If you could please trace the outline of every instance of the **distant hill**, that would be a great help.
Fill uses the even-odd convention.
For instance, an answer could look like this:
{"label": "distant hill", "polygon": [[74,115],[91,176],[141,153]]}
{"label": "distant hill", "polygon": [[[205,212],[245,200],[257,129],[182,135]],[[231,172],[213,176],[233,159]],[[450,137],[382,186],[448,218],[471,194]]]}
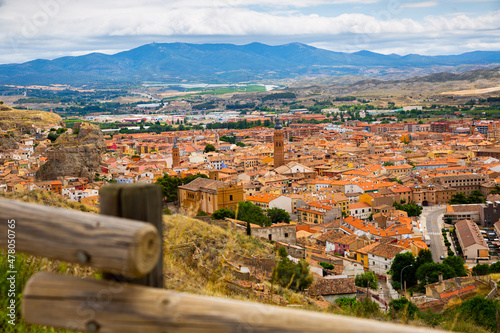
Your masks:
{"label": "distant hill", "polygon": [[0,84],[52,84],[127,83],[149,81],[178,82],[185,80],[193,82],[233,82],[344,75],[361,75],[375,77],[382,77],[394,75],[401,77],[409,77],[441,72],[461,72],[474,69],[500,66],[500,51],[479,51],[447,56],[425,56],[414,54],[400,56],[395,54],[385,55],[367,51],[351,53],[334,52],[298,43],[273,46],[257,43],[244,45],[222,44],[153,43],[112,55],[93,53],[76,57],[64,57],[51,60],[36,60],[20,64],[12,64],[0,65]]}

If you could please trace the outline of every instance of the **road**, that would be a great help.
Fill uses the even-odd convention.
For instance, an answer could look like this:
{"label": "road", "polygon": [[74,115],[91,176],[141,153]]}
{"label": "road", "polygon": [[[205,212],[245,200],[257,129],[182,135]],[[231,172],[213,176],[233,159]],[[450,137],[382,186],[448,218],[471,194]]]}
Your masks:
{"label": "road", "polygon": [[445,256],[444,245],[442,237],[441,230],[443,223],[440,215],[444,214],[447,209],[435,206],[433,207],[424,207],[421,219],[420,218],[421,223],[425,223],[424,230],[426,230],[428,235],[429,235],[431,244],[430,248],[432,252],[434,262],[441,262],[440,256]]}

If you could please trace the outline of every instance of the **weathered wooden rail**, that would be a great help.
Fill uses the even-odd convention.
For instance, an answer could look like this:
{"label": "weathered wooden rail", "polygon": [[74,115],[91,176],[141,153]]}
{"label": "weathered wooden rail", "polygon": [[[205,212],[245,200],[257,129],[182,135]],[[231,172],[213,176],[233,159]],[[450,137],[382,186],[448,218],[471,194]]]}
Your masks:
{"label": "weathered wooden rail", "polygon": [[[16,220],[16,226],[14,230],[16,251],[90,266],[110,272],[131,277],[139,277],[149,273],[156,264],[160,255],[160,237],[155,227],[150,224],[113,217],[103,216],[9,200],[0,199],[0,236],[7,235],[7,220]],[[7,236],[1,236],[0,241],[0,248],[7,249]]]}
{"label": "weathered wooden rail", "polygon": [[[16,219],[16,242],[18,251],[92,266],[113,274],[104,274],[105,280],[87,279],[45,272],[38,273],[30,278],[24,290],[21,311],[26,321],[30,323],[89,332],[111,333],[146,332],[323,332],[422,333],[429,332],[429,328],[421,328],[261,304],[168,291],[161,288],[163,280],[162,265],[162,245],[157,228],[142,222],[107,216],[81,213],[0,199],[0,220]],[[157,187],[149,185],[124,186],[115,185],[102,189],[101,198],[104,213],[158,223],[158,209],[161,223],[161,195]],[[6,237],[1,237],[0,248],[6,248]],[[5,222],[0,227],[0,235],[6,235]]]}

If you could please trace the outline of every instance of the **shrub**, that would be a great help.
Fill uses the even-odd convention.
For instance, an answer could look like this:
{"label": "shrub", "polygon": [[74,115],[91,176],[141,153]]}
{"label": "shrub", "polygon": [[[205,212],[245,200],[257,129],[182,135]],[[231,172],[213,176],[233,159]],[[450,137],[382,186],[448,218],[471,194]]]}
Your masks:
{"label": "shrub", "polygon": [[404,297],[403,298],[392,300],[389,304],[392,317],[404,319],[407,323],[408,320],[413,319],[418,312],[419,311],[416,305],[415,305],[410,301]]}
{"label": "shrub", "polygon": [[473,267],[472,271],[473,275],[487,275],[489,271],[489,265],[487,264],[477,264],[477,265]]}
{"label": "shrub", "polygon": [[277,266],[274,268],[272,276],[272,282],[276,282],[282,286],[282,287],[289,288],[296,291],[303,290],[309,287],[313,282],[313,278],[309,270],[309,266],[307,262],[303,260],[296,264],[287,258],[287,253],[285,247],[279,247],[279,254],[281,258]]}
{"label": "shrub", "polygon": [[374,273],[370,271],[362,274],[358,274],[355,278],[355,285],[361,287],[369,287],[372,289],[376,290],[378,287],[378,280]]}
{"label": "shrub", "polygon": [[335,267],[335,266],[329,263],[323,262],[319,262],[319,265],[323,267],[325,269],[333,270]]}

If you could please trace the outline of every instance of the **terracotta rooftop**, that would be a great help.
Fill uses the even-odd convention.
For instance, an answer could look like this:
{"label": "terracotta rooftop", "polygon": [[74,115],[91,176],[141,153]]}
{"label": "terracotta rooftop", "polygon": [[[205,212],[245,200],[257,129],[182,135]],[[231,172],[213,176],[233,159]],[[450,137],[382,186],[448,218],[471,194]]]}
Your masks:
{"label": "terracotta rooftop", "polygon": [[403,247],[393,245],[389,244],[380,244],[380,245],[368,251],[367,252],[374,255],[390,259],[394,258],[397,254],[405,250]]}
{"label": "terracotta rooftop", "polygon": [[322,279],[316,280],[313,284],[309,289],[309,295],[313,296],[323,295],[322,296],[328,295],[332,295],[351,294],[356,292],[356,287],[353,278],[337,278],[335,279]]}

